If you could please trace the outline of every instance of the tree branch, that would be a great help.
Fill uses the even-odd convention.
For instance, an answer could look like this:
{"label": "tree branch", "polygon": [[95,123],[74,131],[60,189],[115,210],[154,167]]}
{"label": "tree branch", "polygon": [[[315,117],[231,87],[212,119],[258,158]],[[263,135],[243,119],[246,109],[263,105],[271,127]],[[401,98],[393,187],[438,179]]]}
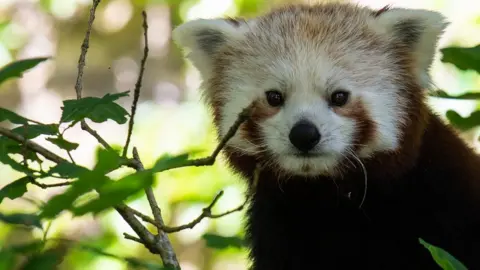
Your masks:
{"label": "tree branch", "polygon": [[[95,19],[95,13],[98,6],[101,0],[93,0],[93,3],[90,12],[87,28],[84,39],[81,46],[81,51],[78,62],[78,69],[75,87],[76,95],[77,99],[82,99],[83,83],[83,78],[84,68],[86,64],[86,56],[88,52],[89,46],[90,36],[92,29],[93,23]],[[81,129],[87,132],[93,136],[105,149],[109,150],[113,150],[113,148],[94,130],[83,120],[80,123]]]}
{"label": "tree branch", "polygon": [[83,120],[80,122],[82,130],[86,131],[87,132],[93,136],[104,148],[108,150],[113,151],[113,149],[102,137],[85,122],[85,120]]}
{"label": "tree branch", "polygon": [[172,233],[187,229],[191,229],[199,223],[205,218],[219,218],[235,212],[240,211],[243,209],[247,202],[247,200],[236,208],[230,210],[220,214],[212,214],[211,210],[215,205],[224,193],[223,191],[220,191],[214,198],[210,204],[205,208],[203,209],[201,214],[196,218],[190,222],[186,224],[175,227],[170,227],[159,224],[154,224],[161,227],[162,230],[168,233]]}
{"label": "tree branch", "polygon": [[135,115],[142,85],[143,76],[145,68],[145,66],[149,51],[148,42],[148,30],[147,15],[145,11],[142,12],[143,19],[144,41],[144,54],[142,60],[141,60],[139,76],[135,85],[134,93],[134,97],[132,103],[131,112],[131,116],[129,121],[129,125],[126,142],[123,151],[123,157],[126,157],[133,130],[134,120]]}
{"label": "tree branch", "polygon": [[59,187],[71,185],[73,182],[68,181],[64,182],[57,183],[51,184],[47,184],[41,183],[36,180],[32,177],[31,176],[30,183],[39,187],[43,189],[51,188],[55,187]]}
{"label": "tree branch", "polygon": [[209,166],[213,165],[216,159],[220,152],[226,145],[229,140],[235,135],[241,124],[247,120],[251,115],[252,109],[252,105],[250,105],[241,112],[236,120],[214,150],[210,156],[202,158],[189,160],[182,164],[177,164],[167,169],[169,170],[183,167],[187,167],[196,166],[196,167],[203,166]]}
{"label": "tree branch", "polygon": [[84,68],[86,64],[86,57],[89,47],[89,41],[93,23],[95,19],[95,15],[96,9],[100,2],[100,0],[93,0],[92,6],[90,10],[90,14],[88,22],[88,25],[83,42],[81,46],[81,51],[78,62],[78,72],[76,81],[75,88],[77,99],[82,98],[83,82],[83,74]]}
{"label": "tree branch", "polygon": [[69,161],[53,153],[42,146],[32,141],[28,140],[22,136],[2,127],[0,127],[0,134],[5,136],[22,144],[28,149],[40,154],[46,158],[47,159],[56,163],[67,162]]}
{"label": "tree branch", "polygon": [[[156,245],[159,245],[161,247],[161,251],[160,255],[165,265],[172,267],[175,269],[180,268],[175,252],[168,238],[168,236],[163,230],[159,229],[156,238]],[[155,219],[155,223],[160,224],[164,224],[163,219],[161,214],[161,210],[159,207],[151,187],[145,189],[146,196]],[[143,171],[144,167],[139,157],[137,149],[134,146],[133,151],[133,158],[136,162],[137,165],[136,168],[137,171]],[[146,216],[142,214],[142,218],[143,220]],[[134,214],[140,213],[136,210]]]}

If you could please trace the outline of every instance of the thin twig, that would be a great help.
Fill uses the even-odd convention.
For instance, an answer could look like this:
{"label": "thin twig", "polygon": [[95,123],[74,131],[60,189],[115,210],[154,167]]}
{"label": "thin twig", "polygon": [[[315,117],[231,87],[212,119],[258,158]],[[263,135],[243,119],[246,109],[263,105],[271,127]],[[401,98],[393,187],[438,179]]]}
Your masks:
{"label": "thin twig", "polygon": [[155,220],[132,208],[129,210],[139,217],[144,221],[156,226],[158,228],[167,233],[172,233],[181,231],[187,229],[191,229],[199,223],[205,218],[209,218],[213,219],[218,218],[243,210],[248,200],[246,200],[240,205],[232,209],[219,214],[212,214],[211,211],[216,204],[220,198],[225,193],[221,190],[214,198],[210,204],[202,210],[202,213],[196,218],[190,222],[186,224],[178,226],[172,227],[166,226],[163,224],[161,224]]}
{"label": "thin twig", "polygon": [[[145,189],[146,195],[152,211],[152,213],[154,216],[154,218],[158,223],[163,224],[163,220],[161,212],[161,210],[159,207],[152,189],[153,188],[149,187]],[[143,171],[144,167],[139,157],[139,155],[136,147],[134,147],[133,150],[133,158],[138,162],[137,171]]]}
{"label": "thin twig", "polygon": [[78,72],[76,81],[75,88],[77,99],[82,98],[83,82],[83,76],[84,68],[86,64],[86,56],[88,51],[89,45],[90,36],[92,28],[93,23],[95,19],[95,15],[96,9],[100,2],[100,0],[93,0],[92,6],[90,10],[90,14],[88,22],[88,25],[83,42],[81,46],[81,51],[78,62]]}
{"label": "thin twig", "polygon": [[[213,219],[222,217],[238,211],[241,211],[247,203],[246,199],[242,204],[235,208],[219,214],[212,214],[211,211],[212,209],[223,194],[223,191],[220,191],[214,198],[213,200],[206,208],[202,209],[202,213],[196,218],[190,222],[186,224],[174,227],[162,226],[161,227],[162,230],[168,233],[172,233],[181,231],[187,229],[191,229],[199,223],[205,218],[211,218]],[[161,224],[156,224],[157,226]]]}
{"label": "thin twig", "polygon": [[[161,246],[161,251],[160,255],[165,265],[172,267],[175,269],[179,268],[179,263],[174,250],[171,244],[167,234],[163,230],[159,229],[157,234],[155,238],[155,243]],[[157,202],[151,187],[145,189],[146,195],[154,217],[156,224],[164,224],[160,209]],[[144,167],[139,157],[137,149],[134,146],[133,151],[133,158],[136,162],[137,166],[136,171],[143,171]]]}
{"label": "thin twig", "polygon": [[134,120],[135,115],[142,85],[143,76],[148,55],[149,50],[148,43],[148,30],[147,15],[145,11],[142,12],[143,17],[143,21],[144,39],[144,54],[142,60],[141,60],[139,76],[135,85],[133,102],[132,103],[130,120],[129,121],[129,125],[126,142],[123,151],[123,157],[126,157],[132,134],[133,130]]}
{"label": "thin twig", "polygon": [[49,184],[44,184],[39,182],[33,178],[31,178],[30,181],[30,183],[39,187],[43,189],[51,188],[55,187],[59,187],[71,185],[73,182],[68,181],[64,182]]}
{"label": "thin twig", "polygon": [[53,153],[42,146],[32,141],[28,140],[22,136],[2,127],[0,127],[0,134],[5,136],[22,144],[23,143],[28,149],[40,154],[46,158],[47,159],[56,163],[68,162],[69,161]]}
{"label": "thin twig", "polygon": [[[90,35],[92,30],[93,23],[95,19],[95,14],[97,7],[100,4],[100,0],[93,0],[93,3],[90,12],[87,28],[84,39],[81,46],[81,51],[78,62],[78,70],[75,87],[76,95],[77,99],[82,99],[83,84],[83,80],[84,68],[86,64],[86,56],[88,52],[90,39]],[[109,150],[113,150],[111,146],[94,130],[82,119],[81,123],[81,129],[87,132],[93,136],[105,149]]]}
{"label": "thin twig", "polygon": [[214,150],[211,155],[203,158],[189,160],[181,164],[176,164],[168,168],[167,170],[175,169],[178,168],[196,166],[196,167],[203,166],[209,166],[213,165],[217,157],[220,152],[226,145],[231,138],[235,135],[241,124],[247,120],[250,116],[252,111],[251,106],[249,106],[243,110],[238,116],[238,117],[234,123],[230,128],[226,134]]}
{"label": "thin twig", "polygon": [[157,224],[155,220],[152,218],[146,215],[135,209],[128,206],[127,206],[132,213],[140,218],[144,221],[157,226],[156,224]]}
{"label": "thin twig", "polygon": [[140,239],[127,233],[123,233],[125,239],[131,240],[144,245],[146,244]]}
{"label": "thin twig", "polygon": [[108,150],[113,151],[113,149],[102,137],[85,122],[85,120],[82,120],[80,124],[82,129],[92,135],[103,147]]}

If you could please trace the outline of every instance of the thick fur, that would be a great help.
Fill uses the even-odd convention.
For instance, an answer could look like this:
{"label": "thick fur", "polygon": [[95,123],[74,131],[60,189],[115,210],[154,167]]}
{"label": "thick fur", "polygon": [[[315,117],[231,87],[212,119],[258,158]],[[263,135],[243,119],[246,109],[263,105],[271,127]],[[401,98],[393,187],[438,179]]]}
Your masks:
{"label": "thick fur", "polygon": [[[480,182],[480,160],[455,132],[430,111],[425,102],[425,91],[430,84],[429,68],[435,54],[437,41],[446,26],[443,16],[435,12],[423,10],[394,9],[377,11],[349,4],[324,4],[314,6],[300,5],[288,6],[249,20],[223,19],[190,21],[174,30],[173,37],[180,46],[190,50],[189,57],[202,74],[205,101],[211,106],[219,136],[224,136],[244,108],[253,103],[253,115],[240,128],[225,149],[231,168],[249,180],[252,195],[248,215],[248,235],[251,245],[252,270],[276,269],[440,269],[429,253],[419,242],[419,238],[445,249],[472,269],[480,269]],[[300,157],[287,138],[293,124],[306,118],[318,128],[322,136],[311,157]],[[348,102],[344,107],[332,107],[328,102],[329,95],[339,88],[352,93]],[[269,107],[264,92],[276,88],[286,97],[282,107]],[[254,171],[260,168],[258,183],[253,184]]]}

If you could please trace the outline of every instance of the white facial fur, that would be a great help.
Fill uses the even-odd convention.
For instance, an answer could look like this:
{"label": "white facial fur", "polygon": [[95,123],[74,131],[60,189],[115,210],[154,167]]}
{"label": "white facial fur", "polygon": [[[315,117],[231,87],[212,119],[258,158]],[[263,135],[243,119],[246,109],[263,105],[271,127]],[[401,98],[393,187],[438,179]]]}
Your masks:
{"label": "white facial fur", "polygon": [[[174,31],[173,37],[180,46],[190,49],[190,59],[201,72],[207,101],[221,100],[219,131],[223,137],[238,117],[238,113],[255,101],[261,101],[258,110],[273,111],[265,101],[265,91],[276,88],[285,95],[285,103],[280,109],[256,122],[263,142],[260,147],[239,132],[228,143],[242,153],[261,156],[270,153],[263,158],[267,165],[277,165],[282,172],[300,175],[333,175],[339,170],[339,162],[346,156],[355,163],[355,158],[364,158],[379,152],[397,150],[402,133],[402,125],[405,121],[408,100],[402,94],[397,82],[401,77],[396,71],[395,60],[387,48],[394,42],[403,42],[401,24],[407,22],[417,28],[414,33],[419,36],[412,40],[411,48],[415,61],[414,66],[419,85],[427,86],[429,82],[428,69],[434,54],[436,41],[445,26],[442,16],[435,12],[413,10],[393,9],[373,18],[370,10],[351,6],[339,5],[333,17],[321,17],[321,12],[317,13],[294,8],[271,16],[262,17],[233,24],[224,20],[198,20],[185,23]],[[321,133],[321,140],[312,152],[319,155],[311,157],[297,157],[298,150],[289,142],[289,133],[294,124],[302,119],[310,120]],[[343,112],[329,106],[328,100],[333,91],[340,89],[350,91],[350,104],[346,105]],[[363,120],[373,121],[374,135],[353,153],[353,149]],[[210,41],[207,36],[213,33]],[[361,105],[365,112],[359,110]]]}

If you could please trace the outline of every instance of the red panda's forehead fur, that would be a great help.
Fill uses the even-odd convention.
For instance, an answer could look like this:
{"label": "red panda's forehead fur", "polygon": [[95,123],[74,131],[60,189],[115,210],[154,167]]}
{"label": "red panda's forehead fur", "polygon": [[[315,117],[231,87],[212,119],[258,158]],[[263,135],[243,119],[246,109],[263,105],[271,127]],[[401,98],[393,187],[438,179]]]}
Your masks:
{"label": "red panda's forehead fur", "polygon": [[[421,119],[425,109],[422,90],[415,77],[412,56],[407,45],[392,42],[389,36],[376,29],[375,20],[379,13],[388,11],[378,11],[347,4],[324,4],[319,6],[298,5],[288,6],[255,18],[243,40],[222,47],[212,58],[212,76],[204,81],[205,96],[214,110],[214,119],[217,126],[225,132],[225,112],[229,110],[229,102],[235,99],[242,99],[243,92],[232,88],[247,84],[261,93],[269,89],[265,82],[278,75],[276,79],[285,81],[286,99],[301,90],[300,83],[306,88],[327,88],[331,80],[342,80],[342,76],[351,81],[353,86],[385,84],[386,89],[395,84],[395,90],[385,91],[383,98],[388,100],[396,108],[386,112],[396,122],[384,136],[398,137],[390,151],[394,151],[406,143],[415,143],[422,132],[423,123]],[[386,125],[378,119],[380,112],[375,107],[375,102],[356,96],[345,107],[333,110],[337,115],[347,120],[354,128],[354,132],[344,131],[351,139],[352,151],[358,151],[360,146],[385,144],[385,139],[378,134]],[[278,130],[275,126],[267,130],[261,126],[275,118],[281,118],[281,108],[274,108],[268,105],[263,95],[259,94],[254,103],[253,117],[240,127],[237,140],[243,140],[246,144],[237,148],[257,145],[256,149],[250,152],[262,153],[260,159],[267,153],[269,163],[275,155],[266,150],[268,132]],[[316,76],[322,77],[316,67],[327,61],[335,70],[329,70],[330,75],[325,74],[324,80],[317,85],[315,81],[308,81]],[[276,63],[276,67],[283,66],[290,72],[290,77],[285,80],[285,74],[275,74],[276,70],[272,68],[272,63]],[[228,22],[235,25],[243,22],[232,19]],[[320,91],[318,96],[326,100],[328,96]],[[288,134],[284,134],[284,143],[288,143]],[[311,166],[302,166],[307,173]],[[312,76],[307,76],[309,70]],[[415,119],[414,123],[408,119]]]}

